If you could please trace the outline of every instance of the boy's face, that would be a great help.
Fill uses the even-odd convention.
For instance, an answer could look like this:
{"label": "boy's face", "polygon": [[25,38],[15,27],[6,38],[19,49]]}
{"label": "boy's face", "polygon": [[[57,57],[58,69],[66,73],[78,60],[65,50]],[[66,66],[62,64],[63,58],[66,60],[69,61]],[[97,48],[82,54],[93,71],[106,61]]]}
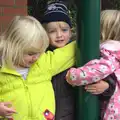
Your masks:
{"label": "boy's face", "polygon": [[56,48],[62,47],[66,45],[69,41],[71,37],[71,31],[70,27],[67,23],[63,22],[51,22],[46,25],[46,30],[48,34],[50,41],[50,45]]}

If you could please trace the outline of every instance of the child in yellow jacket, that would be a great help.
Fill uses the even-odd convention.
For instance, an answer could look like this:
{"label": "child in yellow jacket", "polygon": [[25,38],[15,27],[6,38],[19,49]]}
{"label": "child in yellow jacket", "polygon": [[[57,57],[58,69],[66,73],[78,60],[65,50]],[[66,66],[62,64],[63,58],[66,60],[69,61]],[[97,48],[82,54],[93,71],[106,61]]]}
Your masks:
{"label": "child in yellow jacket", "polygon": [[[0,39],[0,53],[1,57],[0,62],[1,66],[0,71],[0,116],[1,116],[15,120],[54,120],[55,107],[54,94],[51,82],[51,78],[55,75],[69,68],[75,64],[75,41],[69,44],[64,47],[54,50],[53,52],[49,51],[45,53],[46,49],[49,44],[49,40],[47,35],[44,29],[38,21],[34,18],[30,16],[16,16],[12,21],[6,30],[2,35]],[[6,102],[11,102],[7,104]]]}

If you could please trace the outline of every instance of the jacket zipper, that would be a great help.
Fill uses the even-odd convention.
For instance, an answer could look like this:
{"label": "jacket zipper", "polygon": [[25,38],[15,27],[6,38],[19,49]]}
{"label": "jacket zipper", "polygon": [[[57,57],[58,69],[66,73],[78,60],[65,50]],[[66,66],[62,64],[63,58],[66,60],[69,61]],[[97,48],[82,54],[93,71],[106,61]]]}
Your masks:
{"label": "jacket zipper", "polygon": [[24,84],[25,88],[25,90],[27,97],[28,109],[28,117],[31,117],[32,119],[32,104],[30,95],[28,87],[26,83],[26,80],[23,79]]}

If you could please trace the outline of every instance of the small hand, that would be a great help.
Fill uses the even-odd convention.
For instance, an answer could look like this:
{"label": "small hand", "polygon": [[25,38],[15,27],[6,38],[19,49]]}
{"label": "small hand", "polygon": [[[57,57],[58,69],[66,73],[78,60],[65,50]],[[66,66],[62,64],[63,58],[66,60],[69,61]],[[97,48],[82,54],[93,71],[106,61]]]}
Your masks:
{"label": "small hand", "polygon": [[85,86],[85,90],[88,92],[92,93],[93,94],[100,94],[104,92],[105,90],[109,88],[109,84],[106,82],[102,80],[94,84],[88,85]]}
{"label": "small hand", "polygon": [[70,81],[70,72],[68,71],[66,75],[66,80],[67,82]]}
{"label": "small hand", "polygon": [[0,116],[6,117],[4,116],[10,116],[15,113],[16,113],[15,109],[13,109],[12,104],[9,102],[0,102]]}

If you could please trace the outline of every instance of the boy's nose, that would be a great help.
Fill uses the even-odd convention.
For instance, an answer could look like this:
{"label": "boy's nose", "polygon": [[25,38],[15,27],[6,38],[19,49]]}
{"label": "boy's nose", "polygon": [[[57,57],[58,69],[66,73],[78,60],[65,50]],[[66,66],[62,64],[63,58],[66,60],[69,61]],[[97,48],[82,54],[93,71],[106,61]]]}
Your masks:
{"label": "boy's nose", "polygon": [[57,32],[57,37],[61,37],[62,36],[62,32],[60,31]]}

